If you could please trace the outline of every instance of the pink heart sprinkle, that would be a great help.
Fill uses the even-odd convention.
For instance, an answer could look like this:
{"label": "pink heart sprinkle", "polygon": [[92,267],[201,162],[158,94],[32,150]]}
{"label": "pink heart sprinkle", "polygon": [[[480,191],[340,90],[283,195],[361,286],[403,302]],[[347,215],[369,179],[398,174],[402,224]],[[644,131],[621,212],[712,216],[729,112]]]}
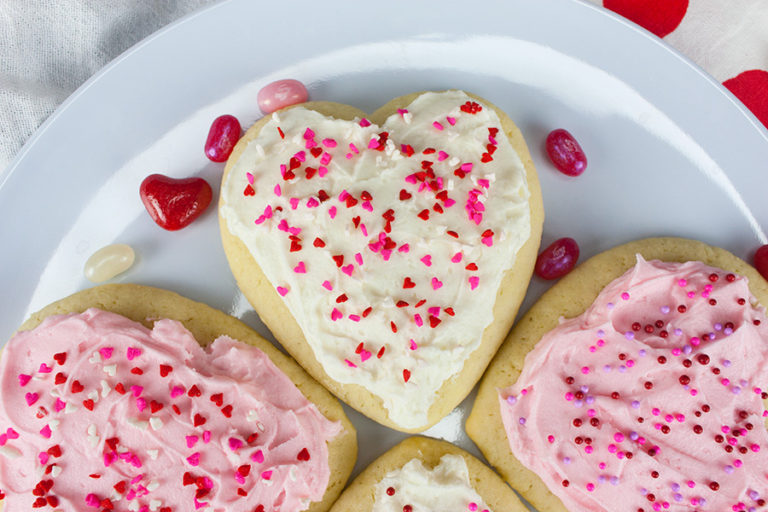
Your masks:
{"label": "pink heart sprinkle", "polygon": [[140,349],[133,347],[128,347],[126,354],[126,356],[128,360],[132,360],[141,355],[142,351]]}
{"label": "pink heart sprinkle", "polygon": [[362,208],[369,212],[372,212],[373,210],[372,204],[368,201],[364,201],[361,205]]}
{"label": "pink heart sprinkle", "polygon": [[293,156],[301,162],[305,162],[306,160],[306,153],[303,151],[299,151]]}
{"label": "pink heart sprinkle", "polygon": [[19,434],[12,428],[8,428],[6,432],[7,435],[9,439],[15,439],[19,438]]}
{"label": "pink heart sprinkle", "polygon": [[39,460],[41,465],[46,465],[50,457],[48,453],[46,452],[40,452],[38,455]]}
{"label": "pink heart sprinkle", "polygon": [[184,394],[185,390],[183,387],[179,386],[174,386],[171,391],[170,394],[171,397],[174,398]]}
{"label": "pink heart sprinkle", "polygon": [[476,289],[479,283],[479,277],[477,276],[470,276],[468,280],[472,290]]}
{"label": "pink heart sprinkle", "polygon": [[235,480],[241,485],[245,483],[245,479],[241,474],[236,472],[234,476]]}
{"label": "pink heart sprinkle", "polygon": [[327,139],[323,139],[322,144],[326,147],[330,148],[334,148],[338,145],[337,144],[335,140],[330,138],[325,138]]}
{"label": "pink heart sprinkle", "polygon": [[311,139],[315,137],[315,132],[308,127],[307,127],[305,131],[303,136],[305,140]]}
{"label": "pink heart sprinkle", "polygon": [[410,350],[416,350],[418,347],[414,340],[412,339],[410,339]]}
{"label": "pink heart sprinkle", "polygon": [[25,399],[28,405],[29,406],[31,406],[38,401],[39,395],[36,393],[26,393],[25,395]]}
{"label": "pink heart sprinkle", "polygon": [[453,206],[457,202],[454,200],[449,198],[444,201],[444,204],[446,208]]}
{"label": "pink heart sprinkle", "polygon": [[0,446],[4,446],[7,442],[8,440],[8,436],[5,434],[0,434]]}
{"label": "pink heart sprinkle", "polygon": [[358,265],[361,266],[363,265],[363,258],[361,254],[360,253],[356,253],[355,256],[355,260]]}
{"label": "pink heart sprinkle", "polygon": [[428,313],[433,316],[438,317],[441,311],[441,308],[439,307],[432,307],[428,308]]}
{"label": "pink heart sprinkle", "polygon": [[320,177],[324,177],[324,175],[328,172],[327,168],[323,167],[324,166],[328,165],[332,159],[332,157],[330,153],[326,152],[324,152],[321,157],[320,162],[322,165],[318,170]]}
{"label": "pink heart sprinkle", "polygon": [[130,389],[134,397],[138,398],[142,393],[144,388],[141,386],[136,385],[132,385]]}
{"label": "pink heart sprinkle", "polygon": [[484,188],[488,189],[490,185],[490,183],[488,179],[478,179],[478,185]]}
{"label": "pink heart sprinkle", "polygon": [[59,398],[57,398],[54,404],[54,408],[56,412],[60,412],[62,410],[66,407],[66,403]]}
{"label": "pink heart sprinkle", "polygon": [[39,368],[39,373],[51,373],[52,369],[51,367],[44,363],[42,363]]}
{"label": "pink heart sprinkle", "polygon": [[457,252],[451,259],[451,260],[453,263],[457,263],[461,261],[463,256],[461,252]]}
{"label": "pink heart sprinkle", "polygon": [[197,452],[186,458],[188,459],[186,459],[189,464],[193,466],[198,466],[200,461],[200,454],[201,453]]}
{"label": "pink heart sprinkle", "polygon": [[364,349],[361,351],[360,358],[361,356],[361,361],[364,362],[372,356],[370,355],[372,355],[370,351]]}
{"label": "pink heart sprinkle", "polygon": [[313,197],[307,201],[307,207],[310,208],[314,208],[318,206],[319,206],[319,204],[318,200]]}
{"label": "pink heart sprinkle", "polygon": [[[321,178],[325,177],[327,175],[328,171],[327,167],[326,167],[322,165],[318,167],[318,176]],[[328,158],[328,162],[325,163],[327,164],[330,160],[330,158]]]}
{"label": "pink heart sprinkle", "polygon": [[147,406],[147,401],[143,398],[137,398],[136,400],[136,404],[137,408],[140,412],[144,410]]}
{"label": "pink heart sprinkle", "polygon": [[104,460],[104,467],[108,467],[112,464],[117,461],[118,457],[117,453],[115,452],[107,452],[109,453],[105,453],[103,458]]}
{"label": "pink heart sprinkle", "polygon": [[449,157],[448,153],[447,153],[443,151],[439,151],[438,154],[438,161],[443,161]]}
{"label": "pink heart sprinkle", "polygon": [[187,435],[189,436],[185,436],[186,443],[188,448],[193,448],[199,440],[198,436],[194,435]]}
{"label": "pink heart sprinkle", "polygon": [[409,244],[405,243],[406,244],[403,244],[398,248],[398,252],[401,252],[408,253],[410,249],[409,246]]}
{"label": "pink heart sprinkle", "polygon": [[351,264],[349,264],[349,265],[341,267],[342,273],[343,271],[346,275],[351,276],[353,272],[354,268],[355,267]]}
{"label": "pink heart sprinkle", "polygon": [[18,377],[19,383],[21,387],[24,387],[31,380],[31,376],[29,375],[23,374],[19,374]]}
{"label": "pink heart sprinkle", "polygon": [[489,247],[493,246],[493,241],[492,237],[483,237],[482,239],[482,243],[487,246]]}
{"label": "pink heart sprinkle", "polygon": [[260,464],[264,462],[264,456],[261,450],[257,451],[251,455],[251,459]]}
{"label": "pink heart sprinkle", "polygon": [[330,291],[334,290],[333,289],[333,287],[331,283],[327,280],[325,280],[322,284],[323,287]]}
{"label": "pink heart sprinkle", "polygon": [[268,470],[261,473],[261,475],[262,479],[266,480],[270,480],[272,476],[272,470]]}
{"label": "pink heart sprinkle", "polygon": [[52,432],[49,426],[47,424],[40,430],[40,434],[44,437],[48,439],[50,439],[52,434]]}
{"label": "pink heart sprinkle", "polygon": [[432,265],[431,259],[431,255],[427,255],[421,258],[422,263],[428,267]]}
{"label": "pink heart sprinkle", "polygon": [[283,286],[278,286],[276,289],[281,296],[285,296],[288,292],[289,291],[288,288],[282,287]]}
{"label": "pink heart sprinkle", "polygon": [[252,185],[254,184],[254,176],[252,173],[248,172],[246,172],[246,175],[248,183]]}
{"label": "pink heart sprinkle", "polygon": [[306,268],[304,262],[302,261],[293,269],[295,273],[299,273],[303,274],[306,273]]}
{"label": "pink heart sprinkle", "polygon": [[450,116],[446,116],[448,117],[446,118],[448,122],[451,126],[455,125],[456,121],[456,118]]}
{"label": "pink heart sprinkle", "polygon": [[296,197],[292,197],[294,198],[290,198],[289,201],[292,210],[296,210],[298,207],[300,199]]}
{"label": "pink heart sprinkle", "polygon": [[206,445],[207,444],[210,442],[211,438],[211,432],[206,430],[207,431],[204,431],[202,435],[203,441]]}
{"label": "pink heart sprinkle", "polygon": [[371,125],[371,124],[366,118],[362,118],[359,123],[361,127],[367,127]]}
{"label": "pink heart sprinkle", "polygon": [[331,313],[331,319],[334,321],[336,321],[342,318],[343,316],[341,312],[336,308],[333,308],[332,312]]}
{"label": "pink heart sprinkle", "polygon": [[349,320],[356,322],[359,322],[361,318],[360,317],[359,315],[352,314],[348,316]]}
{"label": "pink heart sprinkle", "polygon": [[100,506],[100,501],[96,495],[92,493],[89,493],[85,498],[85,502],[88,506],[92,507],[97,508]]}
{"label": "pink heart sprinkle", "polygon": [[435,277],[433,277],[431,281],[432,286],[435,291],[443,286],[443,284],[440,280]]}
{"label": "pink heart sprinkle", "polygon": [[276,184],[274,188],[274,194],[279,197],[282,195],[281,188],[279,184]]}
{"label": "pink heart sprinkle", "polygon": [[420,315],[418,313],[414,315],[414,320],[418,327],[424,326],[423,325],[423,321]]}
{"label": "pink heart sprinkle", "polygon": [[229,447],[232,451],[236,451],[240,449],[243,445],[244,443],[240,440],[236,438],[229,438],[228,442],[229,446]]}
{"label": "pink heart sprinkle", "polygon": [[139,474],[130,481],[133,486],[142,480],[144,475],[143,474]]}
{"label": "pink heart sprinkle", "polygon": [[357,368],[357,365],[356,365],[351,361],[348,359],[344,359],[344,361],[349,367],[353,368]]}
{"label": "pink heart sprinkle", "polygon": [[468,162],[461,165],[461,170],[465,172],[469,172],[472,170],[473,166],[474,165],[470,162]]}

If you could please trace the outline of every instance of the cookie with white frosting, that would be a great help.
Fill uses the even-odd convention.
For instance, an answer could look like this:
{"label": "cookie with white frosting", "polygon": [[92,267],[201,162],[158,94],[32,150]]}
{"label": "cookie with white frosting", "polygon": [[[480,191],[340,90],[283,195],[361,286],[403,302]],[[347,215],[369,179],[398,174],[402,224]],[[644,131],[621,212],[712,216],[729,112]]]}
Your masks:
{"label": "cookie with white frosting", "polygon": [[32,316],[5,346],[0,363],[0,382],[3,387],[0,415],[0,484],[8,509],[121,510],[151,511],[206,510],[327,510],[342,490],[355,462],[357,448],[355,431],[338,402],[296,364],[240,321],[212,308],[161,289],[123,284],[91,288],[54,303]]}
{"label": "cookie with white frosting", "polygon": [[514,493],[495,473],[472,455],[448,442],[424,437],[413,437],[405,440],[388,451],[373,462],[352,482],[332,508],[330,512],[399,512],[403,511],[420,512],[435,510],[447,512],[522,512],[527,510]]}
{"label": "cookie with white frosting", "polygon": [[466,429],[493,466],[538,509],[551,511],[762,510],[768,499],[768,483],[763,472],[768,465],[768,434],[765,424],[768,389],[768,325],[763,304],[768,304],[768,284],[751,266],[723,249],[680,238],[655,238],[633,242],[609,250],[586,261],[546,292],[515,326],[484,377]]}
{"label": "cookie with white frosting", "polygon": [[307,371],[341,399],[378,422],[401,431],[422,431],[442,418],[466,396],[481,375],[511,325],[528,285],[539,244],[543,213],[538,179],[521,133],[507,115],[488,102],[460,91],[412,94],[391,101],[370,116],[347,105],[313,102],[282,110],[258,122],[241,139],[228,162],[223,180],[219,212],[223,245],[240,288],[278,340]]}

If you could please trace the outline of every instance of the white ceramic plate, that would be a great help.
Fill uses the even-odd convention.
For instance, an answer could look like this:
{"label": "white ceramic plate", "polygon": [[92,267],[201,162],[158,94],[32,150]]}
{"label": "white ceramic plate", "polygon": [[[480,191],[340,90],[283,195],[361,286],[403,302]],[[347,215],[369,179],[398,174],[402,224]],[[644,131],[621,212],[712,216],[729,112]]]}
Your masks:
{"label": "white ceramic plate", "polygon": [[[528,141],[542,183],[546,213],[543,244],[565,235],[578,239],[584,258],[620,243],[651,235],[674,235],[699,239],[729,249],[745,259],[766,238],[762,227],[768,220],[768,205],[761,186],[768,161],[768,132],[724,88],[652,35],[592,5],[573,0],[500,0],[476,4],[410,1],[321,3],[232,0],[202,11],[171,26],[133,48],[80,88],[38,131],[0,180],[0,270],[4,289],[0,301],[0,336],[6,340],[28,314],[52,301],[89,286],[82,273],[83,263],[94,250],[116,241],[134,246],[139,261],[117,280],[165,287],[236,315],[269,337],[268,333],[237,290],[220,245],[214,207],[187,229],[170,234],[154,225],[139,202],[138,185],[147,174],[158,172],[177,177],[204,176],[216,189],[223,166],[206,161],[202,148],[211,120],[222,113],[233,113],[247,126],[261,116],[256,105],[257,90],[274,79],[293,77],[308,84],[312,99],[339,101],[370,111],[393,97],[416,90],[462,88],[487,98],[511,114]],[[568,128],[580,141],[590,160],[586,173],[575,180],[556,173],[541,149],[547,132],[558,127]],[[356,472],[404,437],[349,411],[359,430],[360,455]],[[427,434],[445,438],[478,453],[462,431],[467,402]],[[534,279],[523,308],[527,308],[547,285]]]}

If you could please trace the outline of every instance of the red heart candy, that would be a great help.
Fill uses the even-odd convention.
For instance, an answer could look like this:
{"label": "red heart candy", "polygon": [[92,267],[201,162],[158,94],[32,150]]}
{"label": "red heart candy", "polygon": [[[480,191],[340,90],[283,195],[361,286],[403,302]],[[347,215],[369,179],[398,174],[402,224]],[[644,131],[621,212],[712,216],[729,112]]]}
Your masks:
{"label": "red heart candy", "polygon": [[212,197],[212,190],[209,184],[202,178],[195,178],[175,179],[159,174],[152,174],[143,180],[140,187],[140,197],[146,209],[154,221],[162,228],[171,231],[178,230],[188,225],[198,217],[210,204]]}

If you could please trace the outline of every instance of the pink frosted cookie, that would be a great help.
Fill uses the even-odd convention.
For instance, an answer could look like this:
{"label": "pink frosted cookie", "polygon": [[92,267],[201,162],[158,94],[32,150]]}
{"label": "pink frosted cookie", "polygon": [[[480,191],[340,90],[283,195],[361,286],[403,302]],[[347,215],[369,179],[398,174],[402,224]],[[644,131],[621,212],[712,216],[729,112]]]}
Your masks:
{"label": "pink frosted cookie", "polygon": [[508,330],[527,287],[539,244],[543,214],[538,180],[522,136],[509,117],[488,102],[460,91],[414,94],[395,99],[370,116],[346,105],[313,102],[282,110],[257,122],[239,142],[227,164],[219,207],[222,238],[229,262],[240,288],[272,332],[305,369],[340,398],[378,422],[403,431],[421,431],[438,421],[465,397],[484,370]]}
{"label": "pink frosted cookie", "polygon": [[768,379],[768,320],[760,303],[768,300],[768,285],[753,268],[725,251],[686,239],[647,239],[621,246],[590,259],[546,293],[519,323],[488,370],[466,429],[493,465],[540,510],[649,512],[671,510],[751,512],[764,509],[768,498],[768,433],[765,426]]}
{"label": "pink frosted cookie", "polygon": [[350,473],[356,454],[355,432],[337,401],[271,345],[232,317],[167,291],[134,285],[114,285],[89,289],[55,303],[33,316],[7,344],[0,360],[0,380],[3,390],[0,410],[0,484],[7,509],[116,510],[155,512],[248,510],[325,511],[335,499]]}

